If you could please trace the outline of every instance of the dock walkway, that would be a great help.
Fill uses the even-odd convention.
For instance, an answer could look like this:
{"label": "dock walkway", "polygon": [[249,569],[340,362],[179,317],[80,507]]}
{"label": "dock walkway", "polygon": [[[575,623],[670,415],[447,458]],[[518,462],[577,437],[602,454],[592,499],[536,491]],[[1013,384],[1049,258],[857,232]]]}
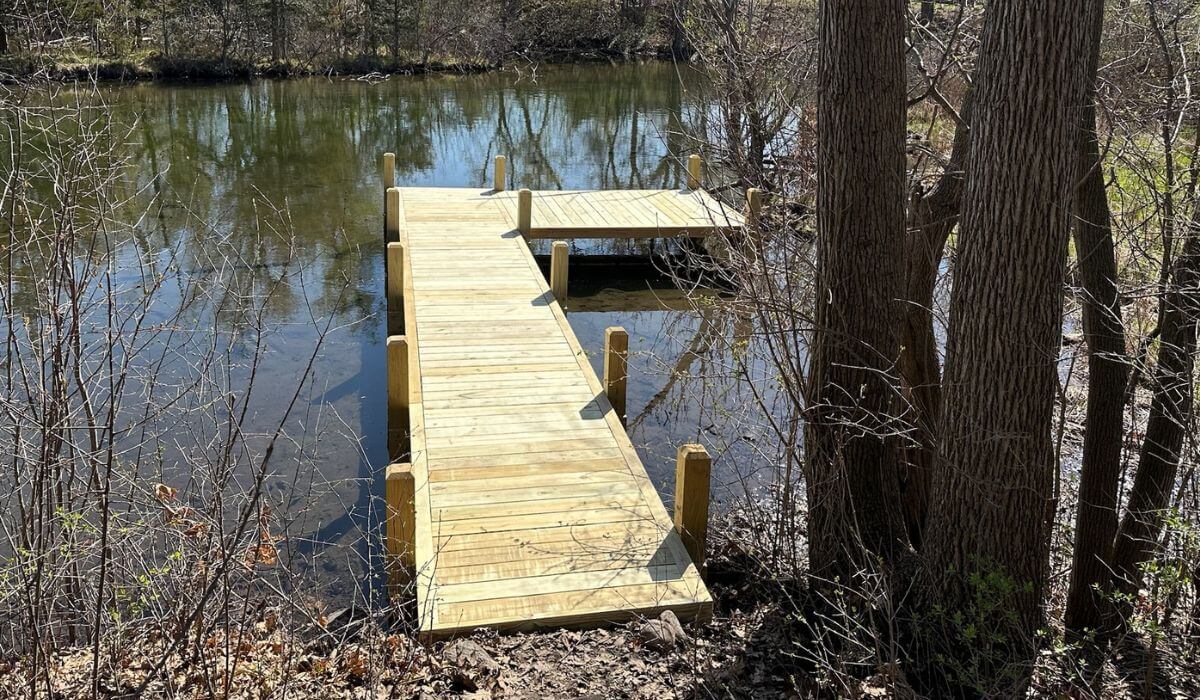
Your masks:
{"label": "dock walkway", "polygon": [[[707,514],[708,460],[701,447],[682,451],[677,500],[704,500],[688,513],[669,517],[624,428],[624,332],[612,328],[611,376],[601,382],[568,324],[562,305],[536,264],[527,237],[701,235],[718,224],[740,226],[740,216],[726,212],[702,191],[527,193],[451,188],[403,188],[389,190],[394,245],[389,246],[389,298],[404,309],[389,340],[389,374],[389,393],[394,429],[389,448],[408,460],[388,468],[389,550],[413,572],[421,632],[436,638],[477,628],[525,629],[542,626],[587,625],[653,615],[669,608],[684,619],[710,617],[712,601],[688,548],[698,544],[679,519]],[[519,196],[532,198],[532,214],[522,227]],[[556,249],[555,271],[567,268]]]}

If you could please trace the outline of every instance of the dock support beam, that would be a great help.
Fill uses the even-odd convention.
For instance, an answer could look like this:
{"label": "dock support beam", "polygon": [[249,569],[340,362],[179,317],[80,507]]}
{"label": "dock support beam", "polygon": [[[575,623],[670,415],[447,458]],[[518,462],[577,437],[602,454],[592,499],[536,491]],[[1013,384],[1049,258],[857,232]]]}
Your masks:
{"label": "dock support beam", "polygon": [[552,248],[550,272],[550,284],[552,293],[556,300],[561,304],[567,300],[568,294],[568,264],[569,250],[567,242],[562,240],[553,242]]}
{"label": "dock support beam", "polygon": [[387,414],[388,436],[388,451],[390,459],[399,459],[409,453],[409,348],[407,338],[401,334],[387,337],[387,385],[388,407]]}
{"label": "dock support beam", "polygon": [[700,189],[701,179],[701,173],[702,161],[700,155],[695,154],[688,156],[687,167],[687,189],[692,190]]}
{"label": "dock support beam", "polygon": [[605,333],[603,384],[605,392],[622,425],[627,425],[627,373],[628,333],[621,327],[607,327]]}
{"label": "dock support beam", "polygon": [[392,187],[386,190],[385,201],[385,242],[388,243],[399,241],[400,191],[398,188]]}
{"label": "dock support beam", "polygon": [[386,292],[387,332],[388,336],[402,335],[404,331],[404,313],[403,300],[404,278],[404,244],[397,242],[387,243],[385,268],[386,276]]}
{"label": "dock support beam", "polygon": [[679,447],[677,454],[674,517],[675,527],[694,563],[703,575],[706,546],[710,492],[711,459],[705,448],[698,444],[687,444]]}
{"label": "dock support beam", "polygon": [[394,594],[411,581],[415,565],[415,484],[410,463],[394,463],[387,466],[385,477],[385,546],[388,557],[386,564],[389,584]]}
{"label": "dock support beam", "polygon": [[383,154],[382,161],[382,181],[385,192],[389,189],[395,187],[395,153],[388,152]]}
{"label": "dock support beam", "polygon": [[532,209],[532,192],[527,189],[521,189],[518,193],[518,229],[523,235],[527,235],[531,232]]}
{"label": "dock support beam", "polygon": [[494,167],[493,188],[495,192],[500,192],[506,190],[506,157],[503,155],[496,155],[494,162]]}

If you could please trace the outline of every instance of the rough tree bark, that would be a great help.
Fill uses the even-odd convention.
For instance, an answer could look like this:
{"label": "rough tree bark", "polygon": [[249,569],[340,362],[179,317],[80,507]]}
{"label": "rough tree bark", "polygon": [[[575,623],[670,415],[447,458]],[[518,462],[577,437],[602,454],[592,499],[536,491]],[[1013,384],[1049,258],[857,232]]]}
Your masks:
{"label": "rough tree bark", "polygon": [[905,6],[902,0],[824,0],[819,9],[820,52],[818,126],[818,287],[810,365],[806,446],[810,563],[815,581],[848,580],[865,564],[864,551],[892,560],[903,550],[905,538],[899,496],[898,461],[889,440],[896,393],[894,366],[900,348],[894,324],[880,321],[895,316],[900,292],[904,215],[905,62],[904,57]]}
{"label": "rough tree bark", "polygon": [[1078,154],[1081,178],[1075,194],[1075,244],[1082,285],[1083,327],[1088,353],[1088,392],[1071,578],[1064,621],[1069,630],[1097,629],[1103,619],[1113,539],[1117,530],[1117,499],[1123,439],[1123,407],[1129,375],[1110,211],[1096,126],[1095,78],[1099,63],[1104,11],[1101,3],[1090,7],[1087,67],[1089,78],[1088,92],[1082,112]]}
{"label": "rough tree bark", "polygon": [[932,314],[934,292],[947,240],[958,220],[962,197],[965,167],[970,150],[970,121],[972,96],[969,90],[964,99],[948,162],[936,186],[926,193],[915,195],[909,208],[904,306],[901,310],[900,341],[902,350],[899,365],[911,416],[909,421],[913,427],[913,444],[904,449],[905,474],[903,494],[906,526],[913,545],[919,548],[927,514],[931,472],[936,454],[936,437],[941,405],[941,374]]}
{"label": "rough tree bark", "polygon": [[[976,608],[976,594],[1003,595],[992,628],[1015,653],[1026,655],[1033,649],[1047,578],[1046,537],[1051,513],[1054,460],[1051,439],[1071,202],[1077,170],[1076,141],[1087,71],[1079,56],[1085,47],[1087,7],[1100,0],[1015,0],[987,5],[974,89],[971,125],[971,152],[967,169],[948,337],[939,454],[934,472],[924,550],[932,600],[946,610],[976,615],[990,612]],[[1001,581],[1013,585],[1010,597]]]}
{"label": "rough tree bark", "polygon": [[1174,487],[1189,419],[1193,408],[1195,358],[1200,317],[1200,206],[1194,210],[1179,257],[1175,260],[1161,312],[1158,356],[1153,382],[1154,392],[1137,471],[1126,511],[1117,534],[1112,559],[1112,567],[1118,589],[1126,593],[1137,592],[1142,578],[1140,567],[1153,553],[1159,541],[1165,513]]}

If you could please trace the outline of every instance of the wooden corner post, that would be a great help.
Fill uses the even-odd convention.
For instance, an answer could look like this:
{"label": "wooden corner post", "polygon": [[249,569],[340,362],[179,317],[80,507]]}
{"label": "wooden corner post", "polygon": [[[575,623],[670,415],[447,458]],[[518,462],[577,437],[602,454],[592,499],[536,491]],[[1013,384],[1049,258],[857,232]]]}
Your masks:
{"label": "wooden corner post", "polygon": [[399,238],[400,196],[400,189],[393,187],[386,190],[385,203],[385,242],[389,243],[394,242],[398,242]]}
{"label": "wooden corner post", "polygon": [[395,187],[395,153],[388,152],[383,154],[382,161],[382,181],[385,192],[389,189]]}
{"label": "wooden corner post", "polygon": [[385,479],[385,546],[388,558],[386,565],[389,585],[396,591],[412,580],[412,575],[415,568],[415,484],[410,463],[395,463],[387,465]]}
{"label": "wooden corner post", "polygon": [[628,333],[621,327],[607,327],[605,332],[603,383],[605,392],[622,425],[627,425],[627,373]]}
{"label": "wooden corner post", "polygon": [[497,192],[506,190],[506,157],[503,155],[496,155],[494,162],[493,190]]}
{"label": "wooden corner post", "polygon": [[705,448],[698,444],[687,444],[680,447],[677,452],[674,524],[689,554],[699,570],[703,573],[707,533],[710,492],[711,459]]}
{"label": "wooden corner post", "polygon": [[531,232],[532,210],[532,192],[527,189],[521,189],[518,193],[518,229],[523,235],[527,235]]}
{"label": "wooden corner post", "polygon": [[687,166],[687,189],[692,190],[699,189],[701,182],[701,173],[702,161],[700,155],[693,154],[688,157]]}
{"label": "wooden corner post", "polygon": [[404,244],[397,242],[387,243],[385,268],[386,278],[387,333],[389,337],[395,335],[402,335],[404,331],[403,297],[404,281]]}
{"label": "wooden corner post", "polygon": [[567,242],[562,240],[553,242],[552,248],[550,274],[550,283],[552,294],[560,304],[566,301],[568,294],[568,266],[569,250]]}
{"label": "wooden corner post", "polygon": [[750,188],[746,190],[746,203],[747,223],[753,228],[757,228],[762,206],[762,194],[760,189],[756,188]]}
{"label": "wooden corner post", "polygon": [[408,453],[409,411],[409,350],[407,338],[401,334],[387,337],[387,398],[388,451],[390,459],[401,459]]}

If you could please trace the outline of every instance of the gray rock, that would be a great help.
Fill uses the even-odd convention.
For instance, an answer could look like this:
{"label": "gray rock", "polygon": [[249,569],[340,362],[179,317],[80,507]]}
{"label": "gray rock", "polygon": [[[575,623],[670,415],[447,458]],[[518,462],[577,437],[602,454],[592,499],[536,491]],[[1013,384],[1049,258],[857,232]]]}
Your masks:
{"label": "gray rock", "polygon": [[455,678],[456,682],[467,690],[473,691],[490,686],[499,675],[501,670],[500,666],[486,650],[476,642],[466,639],[455,642],[446,652],[446,656],[456,669]]}
{"label": "gray rock", "polygon": [[662,652],[667,652],[687,642],[687,635],[676,615],[670,610],[663,612],[657,619],[648,621],[642,624],[638,632],[639,639],[644,646]]}

